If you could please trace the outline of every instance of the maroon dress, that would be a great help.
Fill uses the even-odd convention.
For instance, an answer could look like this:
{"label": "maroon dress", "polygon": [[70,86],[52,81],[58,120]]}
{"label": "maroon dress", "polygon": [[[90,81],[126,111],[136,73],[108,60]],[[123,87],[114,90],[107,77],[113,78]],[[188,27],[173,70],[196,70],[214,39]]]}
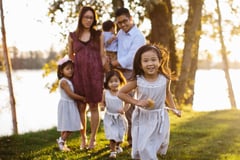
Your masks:
{"label": "maroon dress", "polygon": [[[75,93],[86,97],[86,102],[89,103],[97,103],[101,101],[102,100],[103,88],[103,78],[104,74],[103,69],[101,58],[100,47],[100,43],[98,43],[94,42],[91,38],[88,42],[83,42],[79,40],[79,39],[74,32],[70,32],[70,35],[73,40],[73,52],[75,53],[74,60],[74,69],[73,80],[72,78]],[[99,31],[99,37],[101,33]]]}

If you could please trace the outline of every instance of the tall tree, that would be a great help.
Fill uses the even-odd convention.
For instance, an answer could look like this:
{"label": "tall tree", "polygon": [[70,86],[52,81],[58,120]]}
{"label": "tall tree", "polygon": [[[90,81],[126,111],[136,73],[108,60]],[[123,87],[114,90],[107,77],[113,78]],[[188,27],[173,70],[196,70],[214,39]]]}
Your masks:
{"label": "tall tree", "polygon": [[222,23],[221,25],[222,18],[219,4],[219,0],[216,0],[217,7],[218,21],[217,20],[218,24],[218,29],[219,35],[221,46],[221,52],[223,63],[223,68],[227,82],[228,88],[229,97],[232,109],[236,109],[236,103],[234,94],[232,86],[232,84],[229,72],[229,65],[228,61],[226,48],[225,45],[223,36],[222,31]]}
{"label": "tall tree", "polygon": [[177,64],[178,62],[176,54],[175,41],[175,36],[173,28],[172,19],[172,8],[171,1],[169,0],[165,0],[159,1],[152,0],[148,1],[145,1],[146,11],[145,17],[146,16],[150,19],[151,23],[151,31],[149,36],[148,37],[150,42],[153,43],[159,43],[167,48],[170,52],[170,63],[171,69],[175,72],[177,72]]}
{"label": "tall tree", "polygon": [[18,134],[17,120],[15,104],[15,99],[13,90],[12,81],[11,72],[12,70],[10,56],[9,58],[8,52],[6,40],[6,34],[5,29],[4,16],[3,5],[2,0],[0,0],[0,8],[1,16],[2,36],[3,52],[4,56],[4,60],[6,71],[6,73],[8,81],[8,85],[10,98],[11,110],[12,114],[13,132],[14,134]]}
{"label": "tall tree", "polygon": [[175,91],[175,95],[177,100],[179,104],[192,104],[193,100],[194,91],[195,75],[197,68],[198,54],[199,42],[201,30],[201,22],[202,10],[203,0],[189,0],[189,3],[188,18],[185,24],[184,31],[185,36],[184,37],[184,46],[182,62],[180,74],[178,83],[177,84]]}

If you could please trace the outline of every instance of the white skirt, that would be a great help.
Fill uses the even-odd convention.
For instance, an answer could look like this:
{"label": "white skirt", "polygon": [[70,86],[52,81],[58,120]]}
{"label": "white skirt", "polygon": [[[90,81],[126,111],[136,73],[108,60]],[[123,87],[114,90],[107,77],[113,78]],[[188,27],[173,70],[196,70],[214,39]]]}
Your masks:
{"label": "white skirt", "polygon": [[78,131],[82,129],[83,128],[80,117],[79,111],[75,102],[76,101],[70,100],[65,100],[61,99],[59,102],[58,107],[58,121],[57,130],[60,131]]}
{"label": "white skirt", "polygon": [[116,113],[112,113],[106,112],[104,118],[103,122],[104,124],[104,130],[106,138],[106,139],[110,140],[114,140],[116,142],[122,142],[124,138],[124,136],[127,130],[127,121],[125,117],[125,115],[123,115]]}
{"label": "white skirt", "polygon": [[133,113],[132,120],[132,158],[134,159],[153,160],[158,160],[157,155],[158,154],[162,154],[162,155],[166,154],[168,148],[169,142],[170,133],[169,118],[168,113],[166,109],[148,110],[143,109],[137,106]]}

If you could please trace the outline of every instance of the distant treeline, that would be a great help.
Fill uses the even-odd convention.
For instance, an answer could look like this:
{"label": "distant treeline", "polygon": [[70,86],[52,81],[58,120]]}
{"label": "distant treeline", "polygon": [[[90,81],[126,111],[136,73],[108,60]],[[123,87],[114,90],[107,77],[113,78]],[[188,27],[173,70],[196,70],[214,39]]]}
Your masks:
{"label": "distant treeline", "polygon": [[[31,56],[27,58],[25,57],[17,57],[11,58],[12,66],[12,67],[14,70],[21,69],[42,69],[43,66],[51,60],[53,60],[56,58],[56,54],[52,52],[47,58],[45,58],[42,56],[38,56],[38,54],[35,54],[35,56]],[[198,69],[222,69],[223,67],[223,63],[219,62],[216,62],[214,63],[208,60],[199,60],[198,63]],[[240,69],[240,62],[234,61],[236,62],[229,62],[229,67],[233,69]],[[3,66],[3,62],[2,64],[0,60],[0,70],[2,70]]]}
{"label": "distant treeline", "polygon": [[[34,59],[30,58],[13,58],[15,59],[11,59],[12,67],[12,69],[16,70],[21,69],[40,69],[42,68],[44,64],[48,62],[48,60],[43,58]],[[4,64],[1,60],[0,63],[0,71],[4,70]]]}
{"label": "distant treeline", "polygon": [[12,67],[14,70],[21,69],[41,69],[46,62],[47,64],[47,59],[41,58],[31,59],[33,58],[16,58],[12,59]]}
{"label": "distant treeline", "polygon": [[[15,70],[22,69],[42,69],[43,66],[50,61],[55,59],[57,55],[57,54],[55,51],[51,50],[45,54],[39,51],[31,51],[24,53],[22,53],[20,54],[17,49],[11,48],[10,47],[10,52],[12,68]],[[0,53],[0,70],[3,70],[4,68],[3,58]]]}

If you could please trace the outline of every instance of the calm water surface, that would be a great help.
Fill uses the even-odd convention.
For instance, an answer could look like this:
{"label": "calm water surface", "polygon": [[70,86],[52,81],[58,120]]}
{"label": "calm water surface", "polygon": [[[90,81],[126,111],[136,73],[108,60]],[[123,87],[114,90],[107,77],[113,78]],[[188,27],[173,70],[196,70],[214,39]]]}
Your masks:
{"label": "calm water surface", "polygon": [[[59,98],[59,92],[49,93],[49,91],[46,87],[46,84],[53,82],[57,78],[55,73],[51,74],[47,77],[43,78],[41,70],[21,70],[19,71],[14,71],[12,75],[15,99],[16,99],[16,106],[18,127],[19,133],[25,133],[30,131],[34,131],[51,128],[56,126],[57,120],[57,106]],[[224,72],[220,70],[199,70],[196,75],[195,93],[194,97],[193,108],[196,111],[210,111],[228,109],[230,108],[230,105],[228,97],[227,84],[225,78]],[[9,94],[7,86],[7,80],[5,72],[0,72],[0,136],[7,135],[11,135],[12,131],[12,120],[10,107],[9,100]],[[240,108],[240,70],[231,70],[230,72],[234,90],[234,92],[238,108]]]}

